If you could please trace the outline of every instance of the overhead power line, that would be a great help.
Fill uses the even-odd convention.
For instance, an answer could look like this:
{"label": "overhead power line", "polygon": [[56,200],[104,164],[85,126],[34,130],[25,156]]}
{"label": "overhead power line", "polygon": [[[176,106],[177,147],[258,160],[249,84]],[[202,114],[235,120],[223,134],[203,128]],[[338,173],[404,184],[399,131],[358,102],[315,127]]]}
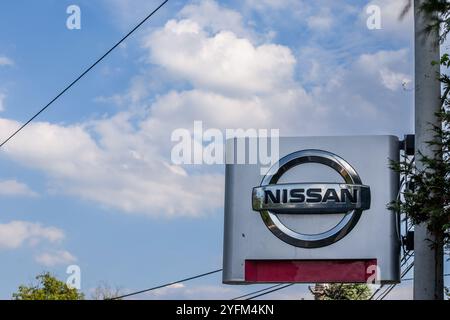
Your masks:
{"label": "overhead power line", "polygon": [[155,9],[142,20],[132,29],[115,44],[104,54],[91,65],[86,69],[74,80],[61,91],[49,102],[16,130],[10,135],[0,144],[0,148],[2,147],[11,139],[23,129],[57,100],[88,73],[114,50],[139,28],[152,16],[164,6],[169,0],[165,0]]}
{"label": "overhead power line", "polygon": [[[389,290],[390,285],[388,288],[385,288],[385,284],[383,284],[377,289],[376,289],[374,293],[370,296],[368,300],[376,300],[381,296],[388,290]],[[401,264],[400,268],[401,268],[408,263],[408,262],[413,256],[413,254],[405,254],[401,259]],[[407,273],[412,266],[410,265],[411,266],[407,266],[405,270],[401,273],[401,275],[400,279],[402,279]],[[384,289],[384,291],[382,292],[377,296],[377,294]],[[375,296],[376,296],[378,297],[376,299]],[[358,297],[359,298],[360,294]]]}
{"label": "overhead power line", "polygon": [[265,291],[268,290],[281,286],[282,284],[280,283],[266,288],[255,291],[239,296],[232,299],[230,300],[236,300],[257,294]]}
{"label": "overhead power line", "polygon": [[290,284],[285,285],[281,287],[273,289],[269,291],[267,291],[263,293],[256,295],[246,299],[247,300],[251,300],[268,294],[274,292],[284,289],[293,285],[294,285],[294,283],[290,283]]}
{"label": "overhead power line", "polygon": [[[376,300],[382,300],[386,298],[391,291],[395,288],[397,284],[392,284],[379,296],[378,297]],[[409,272],[414,265],[414,262],[412,262],[405,270],[401,277],[401,279]]]}
{"label": "overhead power line", "polygon": [[[413,278],[404,278],[406,279],[402,279],[402,281],[411,281],[415,279]],[[450,273],[446,274],[442,275],[445,277],[446,277],[450,276]]]}
{"label": "overhead power line", "polygon": [[175,281],[161,285],[142,290],[130,293],[112,298],[109,300],[116,300],[135,295],[155,290],[171,286],[172,285],[181,283],[196,279],[203,277],[223,271],[221,270],[223,269],[218,269],[212,271],[182,279],[177,281]]}

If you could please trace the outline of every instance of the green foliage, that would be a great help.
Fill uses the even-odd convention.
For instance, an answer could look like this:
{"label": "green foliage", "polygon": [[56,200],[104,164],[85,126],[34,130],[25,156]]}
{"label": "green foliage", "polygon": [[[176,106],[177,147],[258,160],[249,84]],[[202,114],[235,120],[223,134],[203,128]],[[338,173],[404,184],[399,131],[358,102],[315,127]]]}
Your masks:
{"label": "green foliage", "polygon": [[408,184],[403,193],[403,199],[398,199],[389,205],[390,209],[406,213],[414,224],[427,223],[429,231],[438,236],[438,242],[436,245],[448,244],[450,235],[450,132],[448,129],[450,122],[450,113],[444,109],[436,115],[442,120],[442,127],[435,126],[430,130],[434,130],[434,140],[426,142],[434,151],[432,156],[426,156],[419,152],[420,170],[416,165],[416,163],[405,158],[399,163],[392,162],[392,168],[407,177]]}
{"label": "green foliage", "polygon": [[83,300],[85,296],[76,289],[67,287],[67,284],[59,280],[47,272],[36,276],[37,284],[28,286],[21,285],[16,293],[13,293],[12,298],[16,300]]}
{"label": "green foliage", "polygon": [[[450,101],[448,97],[450,90],[450,78],[444,73],[438,76],[444,90],[441,100],[441,110],[436,115],[441,125],[437,126],[429,124],[429,130],[433,132],[433,138],[426,142],[433,151],[431,155],[419,153],[414,161],[404,158],[399,162],[392,162],[392,168],[407,177],[408,184],[403,193],[403,199],[398,199],[388,205],[390,209],[404,212],[414,224],[426,223],[430,232],[436,236],[438,242],[433,245],[440,246],[449,243],[450,235],[450,113]],[[446,0],[429,0],[424,2],[421,10],[432,17],[432,23],[428,29],[441,28],[441,42],[445,39],[450,29],[450,2]],[[433,62],[439,64],[444,68],[450,68],[450,58],[448,54],[443,54],[439,62]]]}
{"label": "green foliage", "polygon": [[[426,14],[431,21],[430,25],[427,26],[423,32],[428,33],[434,30],[440,31],[440,38],[441,44],[445,40],[447,36],[450,31],[450,0],[425,0],[420,8],[421,11]],[[405,0],[405,6],[401,13],[400,18],[402,18],[412,9],[413,5],[413,0]]]}
{"label": "green foliage", "polygon": [[326,286],[322,292],[317,296],[321,300],[368,300],[371,295],[371,291],[367,284],[352,284],[354,283],[344,284],[334,283]]}
{"label": "green foliage", "polygon": [[440,37],[441,42],[443,42],[450,31],[450,2],[447,0],[427,0],[422,4],[421,10],[431,17],[431,24],[423,31],[428,32],[434,30],[442,30]]}

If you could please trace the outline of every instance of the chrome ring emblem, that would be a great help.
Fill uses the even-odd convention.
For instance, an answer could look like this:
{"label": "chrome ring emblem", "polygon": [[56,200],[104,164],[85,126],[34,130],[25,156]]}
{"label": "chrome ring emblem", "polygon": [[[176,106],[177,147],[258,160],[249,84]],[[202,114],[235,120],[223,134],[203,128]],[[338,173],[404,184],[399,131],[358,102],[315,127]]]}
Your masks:
{"label": "chrome ring emblem", "polygon": [[[294,246],[305,248],[317,248],[333,244],[347,235],[354,227],[360,218],[363,211],[370,208],[370,186],[363,185],[358,174],[344,159],[330,152],[310,149],[295,152],[280,159],[278,163],[271,167],[263,179],[260,186],[253,189],[252,200],[253,210],[259,211],[264,222],[270,231],[281,240]],[[331,229],[325,232],[317,234],[306,234],[297,232],[285,226],[278,218],[277,214],[336,214],[338,213],[345,214],[341,221]],[[328,183],[299,183],[277,184],[282,175],[294,167],[306,163],[318,163],[332,168],[341,175],[345,183],[334,182]]]}

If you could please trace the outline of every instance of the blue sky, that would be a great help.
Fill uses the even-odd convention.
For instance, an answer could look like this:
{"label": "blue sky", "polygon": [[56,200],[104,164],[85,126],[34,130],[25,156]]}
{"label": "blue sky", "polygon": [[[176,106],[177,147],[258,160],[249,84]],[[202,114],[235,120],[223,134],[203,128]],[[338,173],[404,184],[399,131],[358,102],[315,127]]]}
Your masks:
{"label": "blue sky", "polygon": [[[7,299],[19,284],[31,282],[38,272],[48,269],[64,279],[67,265],[76,264],[82,268],[82,290],[88,295],[102,280],[125,291],[148,287],[221,267],[223,223],[223,166],[175,166],[170,162],[171,132],[177,128],[192,128],[194,120],[203,120],[206,127],[215,128],[280,128],[281,135],[394,134],[400,136],[413,131],[412,76],[412,24],[410,15],[400,22],[397,18],[402,1],[304,1],[284,0],[206,1],[171,1],[135,34],[5,147],[0,153],[0,232],[0,298]],[[0,13],[0,137],[4,137],[36,111],[159,3],[155,0],[31,1],[2,1]],[[160,291],[140,298],[230,298],[260,287],[223,286],[219,274],[198,281]],[[382,30],[367,29],[365,7],[370,3],[379,5],[382,13]],[[66,8],[72,4],[80,5],[82,17],[81,30],[68,30]],[[270,296],[276,298],[308,297],[305,287],[298,285]],[[397,297],[409,297],[409,289],[404,285],[392,293]]]}

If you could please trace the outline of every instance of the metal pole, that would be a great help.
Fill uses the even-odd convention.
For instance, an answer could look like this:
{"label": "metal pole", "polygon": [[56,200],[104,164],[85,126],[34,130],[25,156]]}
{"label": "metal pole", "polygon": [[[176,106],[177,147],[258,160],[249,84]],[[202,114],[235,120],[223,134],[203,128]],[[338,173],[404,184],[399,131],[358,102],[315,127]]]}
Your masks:
{"label": "metal pole", "polygon": [[[419,151],[430,156],[434,154],[433,150],[426,142],[434,139],[431,124],[439,125],[439,121],[435,114],[440,108],[441,89],[437,76],[440,70],[439,65],[432,65],[431,61],[440,61],[439,42],[439,35],[437,30],[428,34],[423,32],[424,28],[430,24],[430,19],[420,11],[421,4],[427,0],[414,0],[415,37],[415,136],[416,164],[419,169],[424,166],[420,161]],[[414,300],[428,300],[443,299],[443,247],[432,248],[431,244],[438,239],[429,232],[425,224],[415,225],[414,242]]]}

